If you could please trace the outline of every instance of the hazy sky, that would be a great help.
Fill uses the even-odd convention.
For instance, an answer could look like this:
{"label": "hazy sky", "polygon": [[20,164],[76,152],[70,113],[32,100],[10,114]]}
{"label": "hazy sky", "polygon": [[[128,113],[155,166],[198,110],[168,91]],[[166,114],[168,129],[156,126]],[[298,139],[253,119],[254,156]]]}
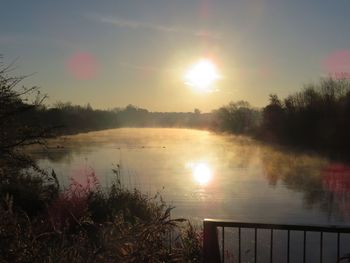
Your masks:
{"label": "hazy sky", "polygon": [[[6,63],[18,57],[16,73],[24,74],[37,73],[25,81],[27,85],[37,85],[50,96],[48,104],[59,100],[82,104],[90,103],[97,108],[109,108],[131,104],[157,111],[192,111],[195,107],[207,112],[231,101],[246,100],[255,106],[262,106],[267,102],[269,93],[277,93],[282,97],[301,88],[305,84],[327,75],[327,64],[342,63],[341,70],[346,70],[350,64],[349,0],[296,0],[292,1],[274,0],[141,0],[116,0],[112,1],[82,0],[51,1],[45,0],[1,0],[0,33],[0,51]],[[217,82],[215,92],[207,93],[195,92],[183,83],[183,75],[187,68],[202,57],[209,58],[215,62],[223,78]]]}

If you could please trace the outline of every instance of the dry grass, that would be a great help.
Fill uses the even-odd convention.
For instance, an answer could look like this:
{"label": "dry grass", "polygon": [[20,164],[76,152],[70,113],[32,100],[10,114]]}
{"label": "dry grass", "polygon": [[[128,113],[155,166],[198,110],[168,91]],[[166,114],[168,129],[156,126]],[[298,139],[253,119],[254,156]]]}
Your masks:
{"label": "dry grass", "polygon": [[[136,190],[130,191],[123,188],[118,182],[114,184],[107,190],[102,191],[94,173],[86,175],[86,184],[81,184],[73,180],[68,189],[63,191],[57,188],[57,194],[51,199],[38,199],[38,203],[46,208],[36,211],[32,211],[22,206],[22,202],[17,202],[14,195],[19,191],[1,191],[0,222],[0,262],[126,262],[201,262],[201,238],[197,231],[183,219],[170,219],[170,213],[172,208],[166,205],[160,197],[149,198]],[[42,191],[48,187],[48,183],[43,180],[40,188],[36,182],[35,191]],[[176,236],[171,247],[170,233]],[[15,189],[16,185],[2,189]],[[25,187],[31,187],[31,183]],[[38,209],[34,207],[30,209]]]}

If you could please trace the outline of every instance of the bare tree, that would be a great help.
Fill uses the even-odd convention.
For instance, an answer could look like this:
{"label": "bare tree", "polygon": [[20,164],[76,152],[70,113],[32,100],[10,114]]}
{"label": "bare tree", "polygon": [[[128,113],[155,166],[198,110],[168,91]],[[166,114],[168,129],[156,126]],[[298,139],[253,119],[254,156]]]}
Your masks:
{"label": "bare tree", "polygon": [[35,169],[39,170],[31,158],[25,153],[24,148],[31,145],[45,145],[45,140],[50,134],[54,127],[45,127],[39,123],[34,121],[37,112],[42,106],[46,96],[41,94],[37,86],[28,88],[20,85],[21,81],[28,76],[12,76],[15,61],[6,66],[0,56],[0,175],[8,174],[11,169],[18,168],[22,168],[30,166]]}

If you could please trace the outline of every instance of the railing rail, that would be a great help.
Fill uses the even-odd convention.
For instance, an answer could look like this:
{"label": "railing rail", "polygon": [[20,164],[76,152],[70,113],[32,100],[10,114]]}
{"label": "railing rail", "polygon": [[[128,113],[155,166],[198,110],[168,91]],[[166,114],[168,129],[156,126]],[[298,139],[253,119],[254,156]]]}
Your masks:
{"label": "railing rail", "polygon": [[[241,244],[242,236],[241,229],[254,229],[254,262],[257,263],[257,236],[258,229],[270,230],[270,248],[269,255],[271,263],[274,262],[273,256],[274,236],[274,230],[283,230],[287,231],[287,250],[286,261],[290,262],[290,235],[291,231],[302,231],[303,235],[303,251],[302,255],[304,263],[306,262],[306,238],[308,232],[316,232],[320,233],[319,240],[319,247],[320,253],[319,257],[321,263],[323,262],[323,233],[336,233],[336,249],[337,253],[335,261],[337,262],[341,259],[340,254],[340,235],[346,233],[350,233],[350,227],[336,226],[306,225],[273,224],[255,223],[240,222],[214,219],[204,219],[204,242],[203,247],[204,259],[204,263],[225,263],[225,228],[238,228],[238,263],[242,262],[241,251],[242,251]],[[221,228],[221,249],[219,245],[218,232],[218,228]]]}

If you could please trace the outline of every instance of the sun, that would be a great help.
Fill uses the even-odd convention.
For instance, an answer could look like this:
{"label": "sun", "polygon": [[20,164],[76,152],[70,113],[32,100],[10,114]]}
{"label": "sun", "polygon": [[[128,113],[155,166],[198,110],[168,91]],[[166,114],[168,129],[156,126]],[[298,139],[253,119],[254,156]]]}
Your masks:
{"label": "sun", "polygon": [[214,85],[214,84],[220,77],[216,66],[211,60],[207,59],[202,59],[196,63],[189,68],[186,72],[184,78],[186,86],[187,85],[198,91],[203,92],[209,92],[213,91]]}

